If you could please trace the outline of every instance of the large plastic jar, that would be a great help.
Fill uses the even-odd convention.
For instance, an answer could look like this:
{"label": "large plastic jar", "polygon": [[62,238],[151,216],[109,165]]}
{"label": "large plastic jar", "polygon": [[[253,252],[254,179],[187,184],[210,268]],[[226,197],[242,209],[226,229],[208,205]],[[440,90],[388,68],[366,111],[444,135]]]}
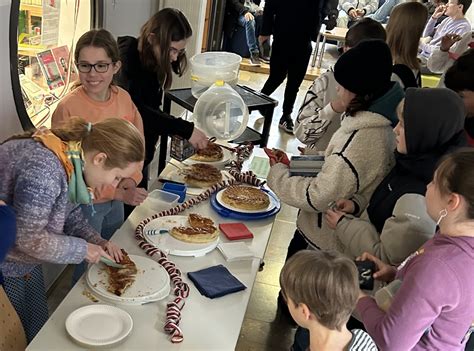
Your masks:
{"label": "large plastic jar", "polygon": [[236,85],[238,81],[239,69],[242,58],[237,54],[226,52],[207,52],[203,53],[197,54],[190,59],[191,69],[191,91],[193,96],[197,98],[217,81],[221,80],[232,86]]}
{"label": "large plastic jar", "polygon": [[196,127],[200,129],[207,135],[222,140],[230,141],[235,139],[241,135],[247,126],[249,117],[248,109],[240,95],[230,86],[222,81],[219,81],[214,84],[198,98],[194,108],[193,116]]}

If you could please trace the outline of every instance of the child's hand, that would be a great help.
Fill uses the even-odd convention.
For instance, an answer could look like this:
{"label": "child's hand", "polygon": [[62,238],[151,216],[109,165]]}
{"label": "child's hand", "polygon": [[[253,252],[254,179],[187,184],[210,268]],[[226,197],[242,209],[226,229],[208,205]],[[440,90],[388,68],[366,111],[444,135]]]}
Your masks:
{"label": "child's hand", "polygon": [[444,13],[446,10],[446,5],[442,4],[435,9],[435,11],[432,16],[433,19],[437,19],[441,17]]}
{"label": "child's hand", "polygon": [[306,147],[302,146],[298,146],[297,148],[300,153],[300,155],[304,155],[306,151]]}
{"label": "child's hand", "polygon": [[136,206],[141,204],[146,198],[148,194],[144,188],[137,188],[134,180],[130,178],[123,178],[117,187],[116,196],[117,200],[123,201],[125,203],[129,205]]}
{"label": "child's hand", "polygon": [[364,16],[366,12],[364,9],[357,9],[356,12],[358,18],[359,16],[359,18]]}
{"label": "child's hand", "polygon": [[456,34],[445,34],[441,39],[441,41],[440,50],[444,52],[448,52],[451,47],[462,38],[462,37]]}
{"label": "child's hand", "polygon": [[353,214],[355,210],[355,205],[353,201],[351,200],[345,199],[341,199],[336,201],[336,206],[339,211],[350,214]]}
{"label": "child's hand", "polygon": [[344,216],[344,213],[338,210],[334,209],[328,209],[325,214],[324,216],[327,223],[329,227],[330,228],[334,230],[335,230],[340,219],[340,218]]}
{"label": "child's hand", "polygon": [[282,163],[288,166],[289,166],[289,162],[290,162],[287,156],[283,151],[276,149],[270,149],[266,147],[265,146],[264,150],[268,157],[270,162],[270,166],[272,166],[278,163]]}
{"label": "child's hand", "polygon": [[373,275],[374,279],[386,282],[390,282],[394,280],[397,271],[395,267],[385,263],[378,258],[366,252],[364,252],[361,256],[356,259],[362,261],[369,260],[375,263],[377,270]]}
{"label": "child's hand", "polygon": [[352,18],[357,18],[357,13],[355,9],[351,9],[348,13],[348,15]]}
{"label": "child's hand", "polygon": [[123,256],[123,255],[122,251],[120,247],[114,243],[110,241],[108,241],[103,247],[106,252],[112,257],[114,261],[118,263],[122,260]]}

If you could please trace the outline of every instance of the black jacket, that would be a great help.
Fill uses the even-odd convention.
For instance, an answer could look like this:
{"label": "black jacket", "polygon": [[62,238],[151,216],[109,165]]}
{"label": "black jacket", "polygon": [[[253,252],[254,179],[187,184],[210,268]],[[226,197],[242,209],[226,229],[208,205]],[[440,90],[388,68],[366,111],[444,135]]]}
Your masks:
{"label": "black jacket", "polygon": [[138,50],[138,40],[132,36],[118,37],[118,42],[122,66],[117,78],[119,86],[127,90],[141,115],[143,120],[146,149],[146,155],[145,164],[149,163],[153,157],[156,143],[159,135],[165,134],[182,136],[187,139],[191,137],[194,127],[193,123],[171,116],[161,110],[161,103],[163,95],[162,83],[158,81],[157,74],[144,68],[141,63]]}
{"label": "black jacket", "polygon": [[392,214],[395,205],[400,197],[407,193],[425,195],[427,185],[431,180],[438,162],[443,155],[468,144],[463,130],[464,122],[464,108],[461,100],[455,93],[445,89],[418,89],[408,88],[406,92],[404,111],[404,123],[407,154],[401,154],[395,151],[396,165],[375,190],[370,200],[370,204],[367,209],[370,221],[376,227],[377,231],[381,233],[385,222]]}
{"label": "black jacket", "polygon": [[[331,9],[337,7],[338,0],[299,0],[290,4],[287,0],[266,0],[263,16],[263,25],[260,35],[269,35],[273,34],[275,40],[298,44],[316,40],[318,34],[323,20],[331,12]],[[297,45],[293,49],[298,50]]]}

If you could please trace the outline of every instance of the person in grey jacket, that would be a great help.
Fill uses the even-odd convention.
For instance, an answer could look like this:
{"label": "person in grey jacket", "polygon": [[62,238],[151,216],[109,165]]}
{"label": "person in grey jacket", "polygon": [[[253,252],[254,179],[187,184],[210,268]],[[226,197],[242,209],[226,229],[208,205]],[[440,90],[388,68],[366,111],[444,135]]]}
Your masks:
{"label": "person in grey jacket", "polygon": [[[462,99],[455,93],[447,89],[430,89],[408,88],[405,98],[399,106],[399,122],[395,129],[397,148],[395,152],[396,165],[378,186],[371,197],[369,206],[359,219],[338,210],[329,210],[325,217],[329,226],[334,229],[335,239],[341,244],[342,252],[350,257],[354,258],[365,252],[369,252],[389,264],[398,265],[410,254],[432,237],[435,231],[435,224],[426,212],[425,194],[427,185],[433,177],[434,170],[440,158],[446,153],[466,145],[463,127],[465,114]],[[354,206],[353,201],[340,199],[336,204],[350,214]]]}

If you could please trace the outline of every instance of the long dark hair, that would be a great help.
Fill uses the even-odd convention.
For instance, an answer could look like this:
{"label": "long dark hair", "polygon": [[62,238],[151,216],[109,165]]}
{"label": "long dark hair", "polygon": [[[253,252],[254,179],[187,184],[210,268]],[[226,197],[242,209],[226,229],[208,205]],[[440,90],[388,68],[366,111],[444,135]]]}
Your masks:
{"label": "long dark hair", "polygon": [[[179,76],[183,74],[187,66],[187,61],[186,54],[179,55],[177,61],[170,63],[169,54],[171,43],[173,41],[179,41],[187,39],[192,36],[192,30],[190,24],[182,12],[176,9],[170,8],[166,8],[161,10],[149,19],[141,28],[138,46],[141,63],[149,70],[157,73],[158,79],[163,85],[164,89],[168,89],[171,85],[172,81],[172,71]],[[158,46],[159,50],[153,48]]]}

